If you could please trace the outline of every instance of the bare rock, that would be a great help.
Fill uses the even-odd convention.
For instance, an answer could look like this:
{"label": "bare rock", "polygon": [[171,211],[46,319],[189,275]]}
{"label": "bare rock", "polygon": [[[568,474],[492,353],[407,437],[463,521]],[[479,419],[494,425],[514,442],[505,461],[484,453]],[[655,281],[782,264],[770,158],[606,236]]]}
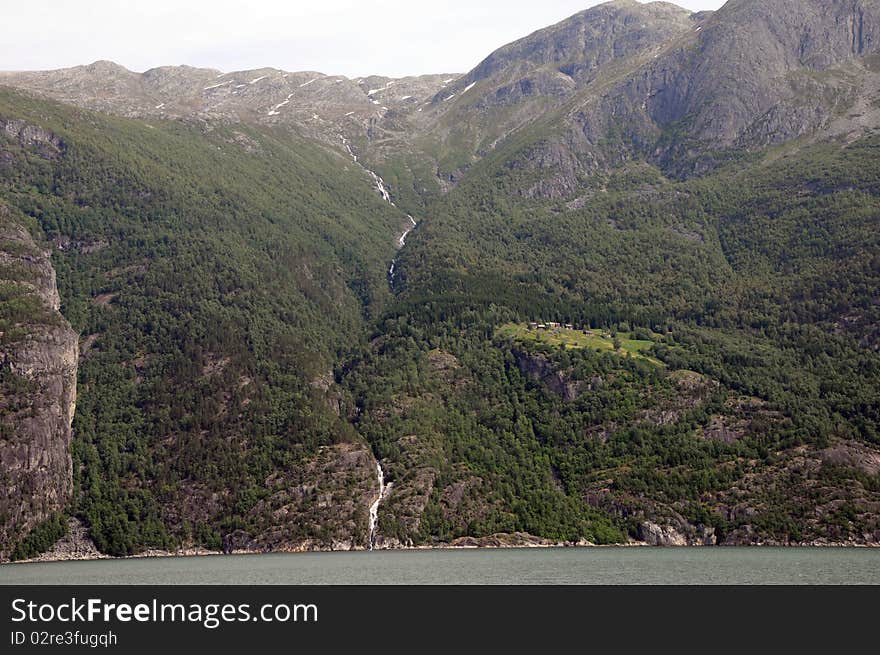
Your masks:
{"label": "bare rock", "polygon": [[100,552],[89,535],[87,527],[78,518],[72,517],[68,519],[67,532],[50,550],[37,557],[34,561],[54,561],[96,559],[110,557]]}
{"label": "bare rock", "polygon": [[78,337],[58,311],[60,303],[48,251],[39,248],[31,235],[5,206],[0,206],[0,280],[17,290],[18,309],[10,315],[0,310],[0,490],[0,559],[8,554],[8,549],[27,534],[29,530],[66,505],[72,493],[72,466],[70,450],[76,395],[76,379],[78,360]]}
{"label": "bare rock", "polygon": [[645,521],[638,526],[638,539],[650,545],[659,546],[684,546],[688,545],[688,538],[680,532],[674,527],[667,525],[662,526],[649,521]]}
{"label": "bare rock", "polygon": [[552,362],[540,355],[534,355],[515,348],[514,353],[520,371],[531,378],[543,383],[554,393],[568,402],[578,399],[583,390],[590,387],[589,383],[570,379],[566,373],[557,369]]}

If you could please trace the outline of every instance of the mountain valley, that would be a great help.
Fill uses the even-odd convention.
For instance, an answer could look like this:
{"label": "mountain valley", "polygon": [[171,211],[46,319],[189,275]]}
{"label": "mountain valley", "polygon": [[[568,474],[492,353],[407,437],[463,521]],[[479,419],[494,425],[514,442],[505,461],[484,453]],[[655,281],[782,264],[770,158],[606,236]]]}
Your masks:
{"label": "mountain valley", "polygon": [[262,69],[233,72],[178,66],[133,72],[106,60],[65,70],[0,73],[0,392],[0,559],[28,559],[49,551],[76,521],[102,554],[125,557],[151,551],[248,552],[535,544],[770,545],[878,545],[880,539],[880,3],[875,0],[730,0],[716,12],[692,13],[669,3],[617,0],[596,6],[495,51],[469,71],[393,79]]}

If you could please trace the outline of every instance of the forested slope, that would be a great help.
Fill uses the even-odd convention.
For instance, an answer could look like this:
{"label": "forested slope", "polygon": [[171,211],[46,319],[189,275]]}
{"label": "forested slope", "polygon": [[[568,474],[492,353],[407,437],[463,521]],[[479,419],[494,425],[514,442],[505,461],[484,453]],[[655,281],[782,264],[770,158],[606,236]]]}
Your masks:
{"label": "forested slope", "polygon": [[[368,412],[363,428],[394,460],[401,445],[394,435],[438,435],[445,456],[440,475],[467,481],[474,471],[510,471],[516,486],[486,481],[500,500],[482,509],[482,523],[469,524],[444,509],[444,488],[435,486],[426,508],[434,529],[448,536],[503,528],[561,534],[571,526],[559,514],[571,499],[596,539],[602,533],[590,507],[606,511],[633,537],[646,538],[646,521],[670,526],[680,535],[659,540],[722,543],[876,540],[880,459],[877,318],[878,304],[878,140],[871,136],[843,147],[834,143],[768,153],[689,181],[672,181],[648,163],[629,166],[606,177],[586,196],[555,201],[522,199],[515,192],[529,181],[501,161],[484,160],[458,187],[430,209],[432,217],[412,237],[400,260],[400,295],[367,378],[385,374],[389,390],[383,398],[376,383],[363,385]],[[595,332],[647,340],[655,364],[626,356],[626,350],[564,349],[539,331],[524,341],[497,332],[506,322],[568,322]],[[455,383],[443,383],[429,364],[437,351],[459,362]],[[516,464],[512,444],[531,451]],[[401,409],[401,395],[413,399]]]}
{"label": "forested slope", "polygon": [[[359,439],[346,419],[344,399],[335,391],[334,364],[363,337],[365,323],[379,313],[389,296],[385,273],[401,215],[378,198],[362,170],[288,132],[259,131],[243,125],[206,130],[196,124],[128,121],[2,92],[0,114],[5,125],[0,170],[0,196],[35,220],[53,246],[63,312],[81,337],[80,396],[75,419],[74,469],[79,495],[75,511],[85,518],[100,549],[118,555],[185,542],[219,547],[221,535],[268,519],[253,507],[270,496],[266,479],[280,470],[293,469],[315,455],[320,447]],[[37,124],[58,147],[29,138]],[[316,536],[306,527],[302,537]]]}

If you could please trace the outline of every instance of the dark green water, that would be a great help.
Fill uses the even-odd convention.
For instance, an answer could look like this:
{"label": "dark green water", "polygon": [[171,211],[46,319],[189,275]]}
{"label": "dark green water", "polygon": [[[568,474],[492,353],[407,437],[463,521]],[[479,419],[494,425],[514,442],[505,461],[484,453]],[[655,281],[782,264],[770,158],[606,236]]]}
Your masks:
{"label": "dark green water", "polygon": [[562,548],[536,549],[401,551],[351,552],[159,558],[0,565],[0,584],[463,584],[880,584],[880,549],[804,548]]}

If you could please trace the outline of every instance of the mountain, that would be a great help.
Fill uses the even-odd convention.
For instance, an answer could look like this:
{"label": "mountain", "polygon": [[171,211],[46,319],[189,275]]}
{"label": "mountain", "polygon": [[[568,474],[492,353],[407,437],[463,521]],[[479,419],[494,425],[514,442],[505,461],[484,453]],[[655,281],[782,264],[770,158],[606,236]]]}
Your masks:
{"label": "mountain", "polygon": [[[876,61],[878,6],[871,2],[729,2],[718,12],[690,15],[663,3],[642,4],[627,1],[604,4],[500,50],[460,80],[481,81],[485,76],[511,82],[513,86],[491,85],[495,95],[469,103],[458,101],[452,122],[456,125],[480,125],[480,115],[490,106],[513,102],[516,118],[497,138],[487,139],[475,148],[485,155],[501,142],[520,151],[505,156],[534,171],[542,171],[543,182],[521,192],[552,197],[570,195],[584,177],[613,168],[630,159],[647,158],[675,177],[706,172],[736,154],[799,139],[855,138],[877,125],[880,116],[873,102],[878,89]],[[585,34],[610,58],[604,62],[572,41]],[[522,89],[540,89],[533,111]],[[507,127],[506,120],[492,113],[490,123]],[[595,39],[593,30],[603,30],[607,40]],[[458,165],[470,165],[464,154],[458,153]],[[518,140],[502,139],[518,129]],[[576,64],[566,59],[577,51]]]}
{"label": "mountain", "polygon": [[[489,151],[512,133],[558,109],[587,88],[593,88],[610,76],[646,61],[670,42],[693,28],[694,20],[690,13],[672,4],[657,2],[644,5],[633,0],[607,3],[580,13],[558,24],[539,31],[494,52],[476,67],[434,96],[431,115],[437,118],[427,129],[432,137],[441,139],[454,149],[439,160],[442,167],[466,166]],[[462,146],[467,149],[462,152],[455,151]]]}
{"label": "mountain", "polygon": [[650,62],[636,70],[597,98],[587,98],[573,106],[564,120],[570,137],[580,140],[582,149],[596,149],[597,142],[615,133],[629,151],[635,150],[661,163],[665,169],[682,174],[711,167],[727,148],[749,149],[787,142],[803,136],[860,134],[878,118],[871,101],[877,89],[877,70],[872,57],[880,46],[875,35],[880,7],[874,2],[739,2],[728,3],[669,45]]}
{"label": "mountain", "polygon": [[[285,480],[319,457],[323,467],[362,473],[372,483],[372,459],[347,422],[348,403],[334,383],[334,366],[341,355],[364,339],[365,326],[377,317],[390,296],[386,272],[404,216],[379,197],[369,176],[351,161],[286,132],[281,136],[239,124],[206,132],[196,126],[168,121],[150,125],[2,92],[0,106],[5,128],[2,145],[3,197],[10,206],[27,215],[41,241],[50,244],[65,316],[80,336],[79,388],[75,422],[73,482],[80,491],[77,508],[101,551],[128,554],[146,546],[163,547],[182,537],[220,547],[222,523],[226,534],[309,499],[290,497]],[[307,539],[318,533],[297,522],[295,535]],[[63,431],[47,428],[41,440],[64,439]],[[355,519],[338,540],[356,538]],[[338,518],[346,513],[341,501],[331,503]],[[250,511],[256,501],[267,507],[262,515]],[[280,497],[265,486],[275,479]],[[287,529],[283,521],[272,521],[273,530]],[[3,370],[18,371],[14,360]]]}
{"label": "mountain", "polygon": [[[179,548],[262,551],[491,543],[870,544],[880,543],[880,331],[880,240],[880,137],[880,10],[873,0],[730,1],[717,12],[691,13],[673,5],[619,0],[596,6],[497,50],[467,73],[392,79],[262,69],[230,73],[182,66],[134,73],[107,61],[53,72],[0,73],[0,188],[3,270],[1,447],[7,502],[0,507],[2,556],[27,557],[46,550],[75,516],[100,550],[115,555]],[[40,368],[22,366],[22,342],[45,353]],[[26,448],[46,454],[47,467],[38,468]]]}

